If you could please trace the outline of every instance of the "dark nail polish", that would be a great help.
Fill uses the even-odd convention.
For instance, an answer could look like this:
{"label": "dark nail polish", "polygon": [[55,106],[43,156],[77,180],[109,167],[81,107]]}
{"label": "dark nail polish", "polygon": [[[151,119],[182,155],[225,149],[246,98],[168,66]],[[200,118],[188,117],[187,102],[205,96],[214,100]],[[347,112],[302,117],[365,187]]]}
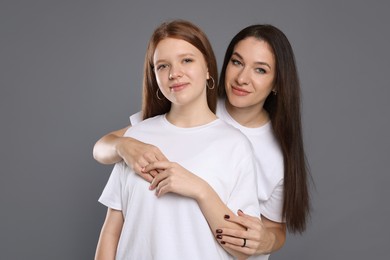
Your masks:
{"label": "dark nail polish", "polygon": [[223,241],[221,241],[221,244],[225,244],[225,242]]}
{"label": "dark nail polish", "polygon": [[222,239],[222,235],[217,235],[217,237],[216,235],[217,239]]}
{"label": "dark nail polish", "polygon": [[229,219],[231,217],[228,215],[224,215],[225,220],[226,219]]}
{"label": "dark nail polish", "polygon": [[242,213],[243,213],[243,212],[240,208],[238,211]]}
{"label": "dark nail polish", "polygon": [[222,233],[222,230],[221,229],[217,229],[216,232],[217,233]]}

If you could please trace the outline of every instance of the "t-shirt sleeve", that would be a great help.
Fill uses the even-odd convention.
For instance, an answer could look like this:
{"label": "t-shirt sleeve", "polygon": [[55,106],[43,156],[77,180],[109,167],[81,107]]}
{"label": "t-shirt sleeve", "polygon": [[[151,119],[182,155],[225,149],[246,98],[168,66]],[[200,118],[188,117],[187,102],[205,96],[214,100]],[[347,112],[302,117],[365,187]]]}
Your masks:
{"label": "t-shirt sleeve", "polygon": [[130,121],[130,124],[133,126],[137,124],[142,121],[143,121],[142,118],[142,112],[140,111],[134,114],[129,117]]}
{"label": "t-shirt sleeve", "polygon": [[111,208],[117,210],[122,210],[121,195],[121,186],[122,186],[121,182],[121,178],[124,174],[124,169],[125,165],[122,160],[122,162],[116,163],[114,167],[107,183],[98,201],[109,208]]}
{"label": "t-shirt sleeve", "polygon": [[246,214],[254,216],[260,216],[259,203],[257,197],[257,177],[256,170],[257,170],[254,159],[255,156],[249,155],[245,158],[241,159],[237,171],[237,178],[232,192],[228,200],[227,205],[235,214],[239,208],[241,210]]}
{"label": "t-shirt sleeve", "polygon": [[260,201],[260,211],[262,215],[271,220],[277,222],[281,223],[286,221],[282,218],[283,200],[283,196],[284,182],[282,178],[277,184],[273,190],[270,197],[266,200],[264,201]]}

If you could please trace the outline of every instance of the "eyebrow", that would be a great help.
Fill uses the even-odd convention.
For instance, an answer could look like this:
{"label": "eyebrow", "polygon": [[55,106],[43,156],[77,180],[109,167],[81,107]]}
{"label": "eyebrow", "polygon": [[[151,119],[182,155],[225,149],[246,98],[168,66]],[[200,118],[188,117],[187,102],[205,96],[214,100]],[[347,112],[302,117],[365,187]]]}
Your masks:
{"label": "eyebrow", "polygon": [[[255,64],[263,65],[269,67],[270,70],[271,68],[271,67],[268,63],[259,61],[256,61]],[[233,52],[232,56],[235,55],[239,57],[239,58],[243,60],[243,58],[239,53],[235,52]]]}
{"label": "eyebrow", "polygon": [[[183,53],[178,55],[179,58],[182,58],[186,56],[195,57],[196,55],[190,52],[186,53]],[[166,59],[159,59],[161,60],[157,60],[155,63],[157,64],[161,62],[166,62]]]}

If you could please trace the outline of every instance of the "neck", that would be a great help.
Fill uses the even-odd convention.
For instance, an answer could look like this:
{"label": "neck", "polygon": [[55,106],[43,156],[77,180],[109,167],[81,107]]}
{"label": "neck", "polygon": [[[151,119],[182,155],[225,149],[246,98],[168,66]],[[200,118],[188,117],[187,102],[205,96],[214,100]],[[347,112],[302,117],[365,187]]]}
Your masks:
{"label": "neck", "polygon": [[263,108],[262,104],[252,105],[254,106],[242,107],[236,107],[232,105],[226,99],[225,106],[226,108],[231,117],[241,125],[245,127],[252,128],[259,127],[265,125],[270,119],[267,111]]}
{"label": "neck", "polygon": [[176,126],[181,127],[187,128],[199,126],[207,124],[213,121],[217,118],[215,114],[210,110],[207,104],[200,106],[196,105],[190,106],[182,106],[172,105],[172,106],[166,117],[169,122]]}

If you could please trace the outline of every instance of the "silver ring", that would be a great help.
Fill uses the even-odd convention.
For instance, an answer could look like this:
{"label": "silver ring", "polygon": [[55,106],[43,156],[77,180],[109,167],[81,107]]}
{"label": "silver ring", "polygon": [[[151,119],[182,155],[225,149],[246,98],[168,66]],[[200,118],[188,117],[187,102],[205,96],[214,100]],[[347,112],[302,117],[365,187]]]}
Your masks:
{"label": "silver ring", "polygon": [[244,241],[242,246],[240,247],[245,247],[246,245],[246,241],[247,241],[244,237],[243,239]]}

